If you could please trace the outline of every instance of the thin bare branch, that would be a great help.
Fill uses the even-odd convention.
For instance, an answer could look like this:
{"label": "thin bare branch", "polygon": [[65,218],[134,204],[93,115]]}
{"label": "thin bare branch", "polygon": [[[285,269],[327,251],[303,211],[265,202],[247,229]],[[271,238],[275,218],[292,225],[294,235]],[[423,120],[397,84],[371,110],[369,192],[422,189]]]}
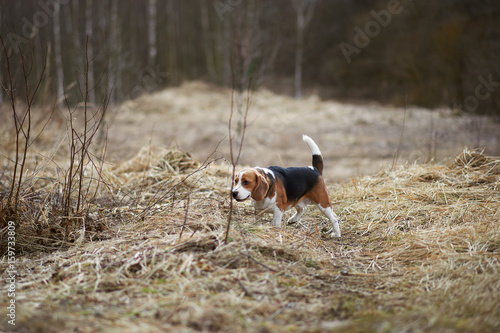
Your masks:
{"label": "thin bare branch", "polygon": [[240,159],[244,141],[247,125],[248,112],[250,107],[251,93],[251,86],[252,78],[250,78],[248,85],[247,91],[247,95],[246,106],[245,111],[243,115],[243,125],[241,135],[241,139],[239,143],[237,156],[235,160],[234,156],[233,145],[232,135],[233,137],[232,128],[232,122],[234,111],[234,96],[235,90],[234,70],[233,72],[233,87],[231,97],[231,109],[229,119],[229,126],[228,124],[230,143],[230,152],[232,168],[232,176],[230,192],[229,194],[230,198],[230,204],[225,237],[225,244],[228,243],[230,227],[231,226],[234,204],[233,200],[232,193],[234,189],[234,179],[236,171],[236,167]]}

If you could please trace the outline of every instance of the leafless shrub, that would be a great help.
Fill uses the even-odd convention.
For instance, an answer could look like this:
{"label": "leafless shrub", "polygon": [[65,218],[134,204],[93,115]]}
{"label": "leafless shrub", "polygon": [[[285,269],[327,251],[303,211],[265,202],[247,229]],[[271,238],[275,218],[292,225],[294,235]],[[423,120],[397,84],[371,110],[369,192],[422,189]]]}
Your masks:
{"label": "leafless shrub", "polygon": [[[19,200],[23,183],[23,176],[29,147],[33,142],[32,133],[32,124],[31,113],[33,102],[38,92],[44,76],[45,68],[43,68],[42,73],[37,80],[34,87],[30,85],[30,76],[32,75],[33,63],[27,64],[28,60],[18,40],[17,46],[18,48],[18,53],[9,54],[9,51],[0,34],[0,40],[5,57],[8,81],[8,85],[5,89],[9,100],[14,124],[15,138],[15,152],[13,162],[14,165],[10,183],[10,186],[5,203],[1,206],[2,216],[0,223],[0,227],[4,227],[9,220],[17,220],[17,212]],[[20,96],[15,91],[11,66],[11,58],[16,55],[20,58],[21,68],[23,74],[25,93],[25,112],[19,111],[17,107]]]}
{"label": "leafless shrub", "polygon": [[[62,217],[67,228],[73,216],[83,216],[88,214],[88,205],[96,196],[100,185],[106,183],[102,177],[102,170],[105,154],[105,149],[102,150],[102,155],[98,158],[94,156],[90,148],[103,123],[107,108],[109,99],[104,99],[99,107],[93,109],[89,105],[89,98],[90,92],[96,88],[89,86],[89,71],[91,60],[88,51],[89,40],[87,39],[85,56],[84,85],[82,88],[82,99],[83,97],[82,110],[78,105],[72,109],[68,104],[67,130],[69,146],[69,166],[65,173],[62,198]],[[84,188],[84,173],[87,166],[90,166],[91,170],[96,172],[96,178],[91,178]],[[80,130],[75,123],[77,115],[80,110],[83,114],[83,122],[82,127]],[[95,193],[90,194],[91,188]]]}
{"label": "leafless shrub", "polygon": [[[90,148],[102,124],[107,106],[107,99],[103,100],[100,107],[91,110],[88,104],[89,91],[96,88],[89,86],[88,74],[89,56],[86,52],[87,66],[85,72],[85,85],[82,91],[83,107],[71,110],[68,104],[67,132],[69,140],[69,167],[58,167],[64,175],[64,180],[53,174],[42,177],[38,176],[43,170],[36,163],[32,168],[31,175],[27,175],[27,161],[29,156],[34,155],[29,150],[51,119],[56,106],[51,107],[51,112],[43,116],[45,123],[38,134],[34,135],[32,123],[32,111],[35,99],[44,79],[45,66],[35,82],[31,77],[35,71],[32,49],[30,58],[18,44],[18,52],[10,52],[0,35],[7,71],[8,85],[5,89],[9,98],[11,114],[14,125],[14,155],[12,159],[13,167],[3,171],[10,183],[7,191],[0,196],[0,218],[3,241],[5,228],[9,220],[16,223],[17,237],[16,242],[20,251],[54,248],[85,237],[86,230],[102,231],[102,227],[96,221],[96,217],[91,217],[89,207],[98,195],[99,187],[105,183],[102,173],[105,154],[105,146],[98,158]],[[15,90],[12,72],[12,61],[14,56],[20,64],[20,69],[23,73],[24,91]],[[74,120],[77,113],[83,109],[83,121],[82,128],[77,127]],[[19,100],[24,100],[22,106],[26,110],[21,113]],[[57,165],[55,161],[48,157],[51,162]],[[20,94],[25,93],[24,99]]]}

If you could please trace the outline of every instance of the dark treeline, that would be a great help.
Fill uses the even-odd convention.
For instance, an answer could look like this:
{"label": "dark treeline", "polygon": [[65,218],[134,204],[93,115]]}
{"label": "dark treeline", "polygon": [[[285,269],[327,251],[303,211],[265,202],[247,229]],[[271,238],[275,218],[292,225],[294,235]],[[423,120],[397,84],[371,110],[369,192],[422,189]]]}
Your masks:
{"label": "dark treeline", "polygon": [[[315,89],[323,97],[362,101],[371,100],[401,105],[405,103],[429,107],[450,106],[471,112],[499,114],[500,90],[500,2],[495,0],[193,0],[21,0],[0,0],[0,33],[7,48],[15,89],[21,93],[24,88],[23,74],[20,70],[20,53],[31,65],[30,80],[36,80],[45,69],[39,102],[48,103],[67,98],[70,103],[81,101],[86,65],[86,51],[90,57],[89,84],[98,86],[89,94],[90,101],[98,102],[107,95],[114,102],[136,97],[143,93],[197,79],[242,89],[264,85],[300,96],[302,89]],[[3,51],[0,58],[2,90],[0,98],[5,101],[7,84],[6,57]]]}

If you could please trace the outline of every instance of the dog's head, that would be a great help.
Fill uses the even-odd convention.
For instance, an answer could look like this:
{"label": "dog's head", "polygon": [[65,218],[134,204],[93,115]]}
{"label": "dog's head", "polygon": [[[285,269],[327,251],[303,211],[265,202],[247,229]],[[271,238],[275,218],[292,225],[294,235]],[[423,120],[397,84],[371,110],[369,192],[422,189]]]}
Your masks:
{"label": "dog's head", "polygon": [[262,171],[257,168],[248,168],[240,171],[236,176],[234,180],[234,187],[232,193],[233,198],[240,202],[240,201],[244,201],[251,197],[256,201],[260,201],[264,199],[269,189],[270,184]]}

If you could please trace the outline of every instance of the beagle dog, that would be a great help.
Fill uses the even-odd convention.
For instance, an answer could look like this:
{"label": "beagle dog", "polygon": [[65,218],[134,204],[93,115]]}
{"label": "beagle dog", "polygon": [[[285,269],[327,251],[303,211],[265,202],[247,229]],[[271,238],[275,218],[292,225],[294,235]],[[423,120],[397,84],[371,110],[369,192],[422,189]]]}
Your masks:
{"label": "beagle dog", "polygon": [[252,198],[256,211],[273,212],[272,226],[280,227],[283,214],[288,208],[295,207],[296,213],[289,219],[288,223],[298,222],[304,213],[306,205],[315,204],[320,210],[332,223],[332,228],[329,232],[332,237],[340,237],[340,233],[337,216],[333,211],[325,183],[322,177],[323,165],[323,159],[317,144],[309,137],[303,134],[303,140],[312,153],[312,166],[283,168],[278,166],[273,166],[266,168],[257,167],[243,169],[235,176],[232,197],[239,202]]}

